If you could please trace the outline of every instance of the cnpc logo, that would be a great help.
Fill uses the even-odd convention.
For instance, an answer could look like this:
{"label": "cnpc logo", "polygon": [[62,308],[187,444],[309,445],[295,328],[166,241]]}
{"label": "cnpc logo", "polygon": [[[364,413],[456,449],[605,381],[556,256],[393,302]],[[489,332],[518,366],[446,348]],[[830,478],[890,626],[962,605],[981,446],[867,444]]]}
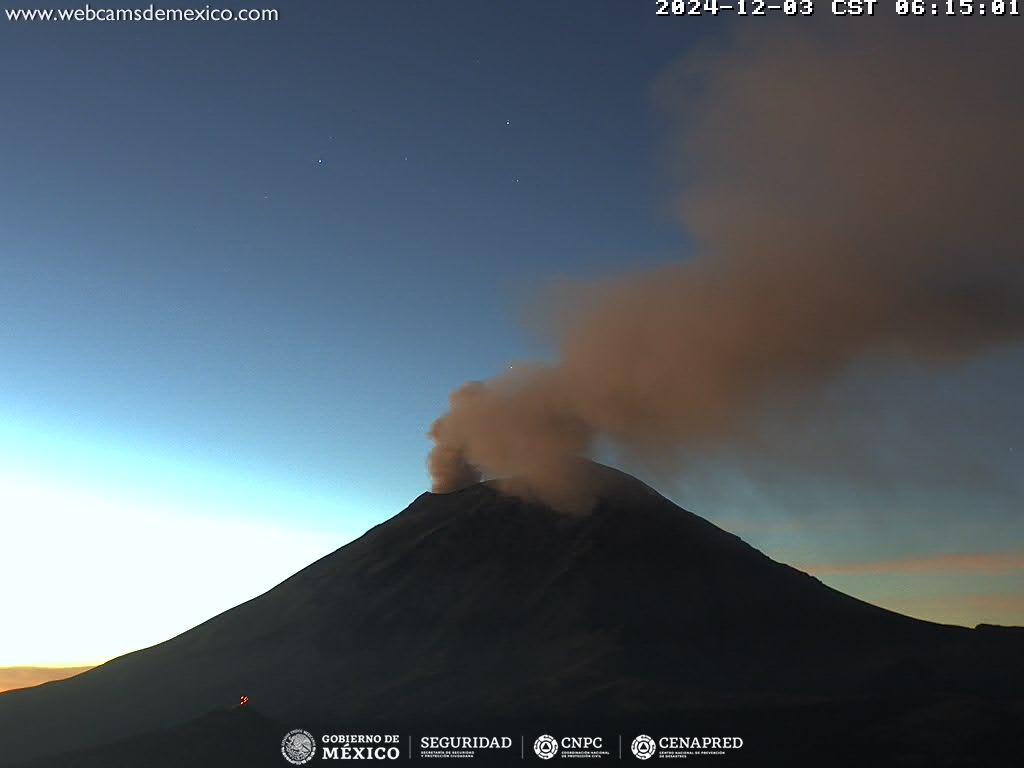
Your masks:
{"label": "cnpc logo", "polygon": [[559,748],[557,740],[552,735],[544,734],[537,738],[534,744],[534,750],[538,757],[545,760],[550,759],[556,756]]}
{"label": "cnpc logo", "polygon": [[563,749],[582,750],[602,749],[602,737],[564,737],[560,740],[560,744]]}
{"label": "cnpc logo", "polygon": [[560,749],[574,754],[566,755],[572,757],[580,757],[576,753],[602,749],[603,744],[602,737],[578,737],[568,736],[557,739],[550,735],[546,734],[537,738],[534,744],[534,752],[542,759],[550,759],[556,756]]}

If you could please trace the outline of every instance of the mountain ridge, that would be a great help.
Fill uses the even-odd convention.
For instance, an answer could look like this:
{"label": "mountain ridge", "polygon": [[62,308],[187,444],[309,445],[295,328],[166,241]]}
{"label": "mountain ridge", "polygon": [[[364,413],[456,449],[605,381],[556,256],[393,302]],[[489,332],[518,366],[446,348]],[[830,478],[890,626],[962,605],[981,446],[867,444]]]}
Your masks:
{"label": "mountain ridge", "polygon": [[923,622],[859,601],[761,553],[738,537],[683,509],[628,475],[601,466],[595,470],[597,501],[589,515],[563,514],[481,483],[447,494],[424,493],[400,513],[267,591],[161,644],[120,657],[78,677],[0,696],[0,742],[15,745],[0,756],[0,766],[90,747],[169,727],[233,704],[243,692],[271,720],[360,723],[554,722],[671,720],[675,712],[781,709],[808,701],[852,701],[871,697],[1009,695],[1021,679],[1020,668],[1003,662],[1022,647],[1014,635]]}

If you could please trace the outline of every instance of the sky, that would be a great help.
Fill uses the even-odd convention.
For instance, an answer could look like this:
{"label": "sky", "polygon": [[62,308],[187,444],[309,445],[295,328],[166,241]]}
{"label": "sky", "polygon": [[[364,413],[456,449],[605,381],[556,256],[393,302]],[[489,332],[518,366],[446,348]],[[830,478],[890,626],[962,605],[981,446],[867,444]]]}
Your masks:
{"label": "sky", "polygon": [[[90,665],[162,641],[256,595],[396,513],[429,487],[426,432],[457,385],[551,353],[532,325],[531,298],[553,279],[599,277],[689,258],[692,239],[670,210],[675,180],[665,149],[669,121],[657,105],[655,83],[688,52],[727,36],[735,20],[655,17],[653,5],[619,1],[374,3],[291,0],[276,3],[280,20],[261,23],[15,23],[0,19],[0,310],[0,667]],[[899,472],[856,480],[764,475],[709,460],[698,482],[640,474],[680,503],[852,595],[924,618],[971,625],[981,622],[1024,624],[1024,524],[1021,519],[1019,390],[1022,352],[1011,345],[928,379],[895,371],[887,385],[958,413],[936,434],[991,474],[899,483]]]}

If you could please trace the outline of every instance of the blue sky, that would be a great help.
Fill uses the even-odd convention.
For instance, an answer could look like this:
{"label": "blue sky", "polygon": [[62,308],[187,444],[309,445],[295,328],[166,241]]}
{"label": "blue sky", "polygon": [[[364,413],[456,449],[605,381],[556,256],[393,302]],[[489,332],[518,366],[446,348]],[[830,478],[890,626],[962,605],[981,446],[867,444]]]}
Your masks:
{"label": "blue sky", "polygon": [[[686,257],[689,240],[668,210],[674,183],[663,153],[665,124],[651,97],[655,80],[688,50],[726,33],[724,20],[655,18],[652,5],[622,2],[332,3],[280,2],[281,21],[262,24],[13,24],[0,20],[0,147],[0,512],[5,532],[0,577],[2,601],[21,626],[0,645],[0,665],[93,663],[162,640],[261,591],[403,508],[428,486],[425,432],[455,386],[548,351],[529,331],[528,298],[553,277],[605,275]],[[875,528],[857,538],[864,517],[812,514],[814,494],[787,480],[792,508],[737,479],[711,493],[670,490],[676,498],[781,557],[808,563],[881,560],[916,552],[913,526],[891,537],[898,552],[883,551]],[[997,526],[983,530],[950,512],[924,546],[930,552],[1007,550],[1018,535],[1019,488],[988,497],[970,490],[968,498],[997,507]],[[954,585],[919,587],[921,599],[939,591],[1012,595],[999,609],[957,610],[956,620],[1023,619],[1021,571],[945,575]],[[842,492],[840,507],[892,505],[894,494],[873,488]],[[846,574],[842,586],[869,597],[890,594],[893,582]],[[1001,373],[975,372],[1000,392],[1020,371],[1016,358],[991,362]],[[941,606],[924,601],[918,613],[941,617]],[[1003,463],[1013,441],[998,444]]]}
{"label": "blue sky", "polygon": [[[392,505],[423,485],[421,436],[454,384],[536,351],[516,320],[521,299],[545,277],[608,270],[675,257],[684,237],[665,212],[649,87],[686,41],[678,34],[655,34],[662,51],[649,50],[651,19],[614,4],[560,16],[538,2],[479,16],[465,4],[399,4],[389,10],[364,4],[289,3],[279,23],[259,25],[4,25],[5,104],[2,205],[6,246],[2,264],[4,407],[29,422],[56,422],[70,431],[206,464],[239,464],[339,491],[384,472]],[[590,36],[589,44],[569,52],[564,43],[569,32]],[[624,37],[615,20],[636,27]]]}

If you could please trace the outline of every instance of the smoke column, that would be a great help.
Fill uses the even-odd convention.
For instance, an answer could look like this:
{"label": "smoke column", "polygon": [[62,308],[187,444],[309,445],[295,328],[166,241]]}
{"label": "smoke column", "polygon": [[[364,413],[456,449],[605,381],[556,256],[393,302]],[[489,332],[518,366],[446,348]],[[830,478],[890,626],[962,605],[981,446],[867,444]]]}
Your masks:
{"label": "smoke column", "polygon": [[691,56],[659,83],[656,96],[673,124],[667,153],[682,179],[677,211],[696,248],[686,261],[612,280],[563,286],[549,324],[559,357],[551,366],[520,367],[485,382],[468,382],[451,395],[449,408],[428,433],[435,443],[428,461],[436,492],[451,491],[485,476],[529,478],[529,492],[554,505],[571,506],[587,495],[573,469],[599,438],[634,456],[678,462],[711,448],[743,443],[779,403],[810,398],[856,364],[912,363],[923,367],[954,365],[996,344],[1019,341],[1024,331],[1024,267],[1021,256],[1024,111],[1024,49],[999,25],[923,24],[884,31],[849,22],[807,31],[736,37],[726,46]]}

